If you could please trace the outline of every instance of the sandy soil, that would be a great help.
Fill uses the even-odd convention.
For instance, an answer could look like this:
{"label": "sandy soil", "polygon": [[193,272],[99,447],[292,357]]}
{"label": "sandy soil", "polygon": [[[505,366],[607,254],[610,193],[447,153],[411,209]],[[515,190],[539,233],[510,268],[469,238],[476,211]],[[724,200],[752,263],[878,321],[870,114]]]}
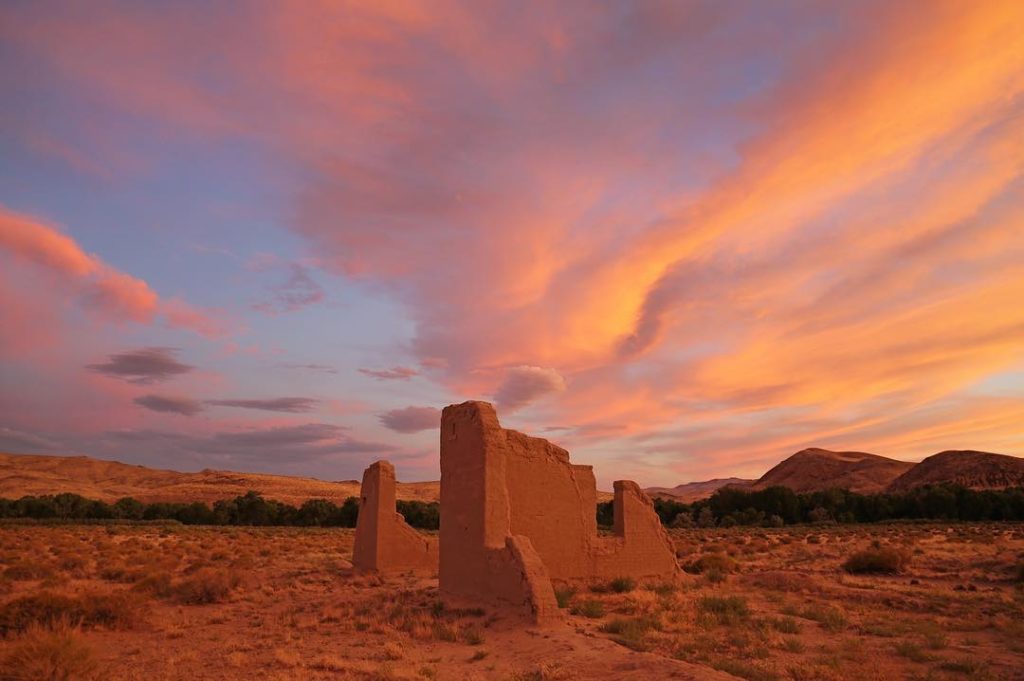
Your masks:
{"label": "sandy soil", "polygon": [[[353,536],[351,530],[279,528],[189,528],[177,526],[0,526],[0,670],[18,669],[27,648],[77,661],[77,678],[128,679],[708,679],[736,677],[750,679],[1024,679],[1024,591],[1015,580],[1018,562],[1024,557],[1024,526],[1016,525],[908,525],[675,531],[674,536],[685,573],[675,583],[559,585],[565,622],[541,630],[487,610],[451,612],[438,605],[436,578],[401,574],[385,577],[353,575],[349,562]],[[841,569],[844,559],[873,543],[900,548],[911,561],[900,575],[850,575]],[[58,643],[44,630],[21,631],[32,621],[62,614],[77,624]]]}

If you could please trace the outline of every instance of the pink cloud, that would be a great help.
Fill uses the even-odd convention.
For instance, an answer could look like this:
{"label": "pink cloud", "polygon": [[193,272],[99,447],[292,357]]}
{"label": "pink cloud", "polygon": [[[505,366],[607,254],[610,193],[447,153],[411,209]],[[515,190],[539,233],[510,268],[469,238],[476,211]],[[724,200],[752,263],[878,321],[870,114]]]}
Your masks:
{"label": "pink cloud", "polygon": [[197,309],[178,299],[162,301],[144,280],[119,271],[103,262],[98,256],[85,252],[73,239],[35,217],[17,213],[0,205],[0,253],[23,265],[32,266],[48,276],[65,292],[77,296],[84,307],[112,320],[151,323],[159,314],[172,328],[185,328],[207,335],[223,335],[223,325],[204,311]]}
{"label": "pink cloud", "polygon": [[[543,399],[545,423],[569,423],[579,445],[666,433],[679,421],[735,433],[748,426],[750,438],[706,437],[700,455],[728,462],[743,449],[757,457],[807,438],[847,432],[868,438],[883,412],[907,418],[953,397],[972,403],[968,387],[1014,366],[1022,326],[1019,222],[1024,56],[1024,10],[1015,2],[902,4],[869,2],[829,6],[799,5],[772,19],[717,3],[637,6],[620,14],[597,6],[535,6],[513,15],[480,5],[284,9],[254,6],[196,23],[185,10],[88,8],[89,22],[36,9],[7,10],[4,34],[70,81],[143,118],[202,135],[244,136],[304,170],[292,222],[318,264],[404,303],[414,329],[410,350],[447,391],[470,396],[492,395],[509,410]],[[167,312],[141,281],[111,276],[65,236],[21,230],[6,242],[20,260],[74,282],[81,297],[103,281],[95,304],[130,320]],[[666,450],[686,447],[686,433],[644,456],[661,466]],[[409,379],[416,369],[361,369],[379,379]],[[991,425],[992,439],[1005,438],[1005,425]],[[25,306],[8,300],[12,315],[25,315]]]}

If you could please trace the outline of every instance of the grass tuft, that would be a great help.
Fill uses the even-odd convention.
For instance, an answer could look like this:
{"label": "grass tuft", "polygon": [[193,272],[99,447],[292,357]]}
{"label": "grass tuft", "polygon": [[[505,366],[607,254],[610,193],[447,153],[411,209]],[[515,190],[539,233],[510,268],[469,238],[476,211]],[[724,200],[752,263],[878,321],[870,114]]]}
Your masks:
{"label": "grass tuft", "polygon": [[745,598],[738,596],[704,596],[699,599],[697,603],[698,612],[710,618],[715,622],[722,625],[734,625],[745,621],[749,618],[750,612]]}
{"label": "grass tuft", "polygon": [[567,608],[577,592],[577,588],[573,586],[562,586],[555,588],[554,592],[558,607],[562,609]]}
{"label": "grass tuft", "polygon": [[588,618],[595,619],[603,617],[605,613],[604,606],[600,600],[589,599],[573,604],[570,610],[571,614],[576,615],[581,615]]}
{"label": "grass tuft", "polygon": [[91,648],[81,638],[79,630],[62,621],[51,627],[32,625],[13,645],[0,664],[0,681],[21,681],[27,679],[62,681],[91,681],[105,678]]}

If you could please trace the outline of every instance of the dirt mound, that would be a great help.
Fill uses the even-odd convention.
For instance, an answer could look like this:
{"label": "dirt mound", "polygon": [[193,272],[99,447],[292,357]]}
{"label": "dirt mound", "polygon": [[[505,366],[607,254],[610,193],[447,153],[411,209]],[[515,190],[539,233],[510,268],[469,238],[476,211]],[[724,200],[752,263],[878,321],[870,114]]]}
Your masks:
{"label": "dirt mound", "polygon": [[892,481],[888,488],[889,492],[905,492],[921,486],[949,483],[973,489],[1003,489],[1009,487],[1024,487],[1024,459],[1006,455],[968,450],[951,450],[941,452],[925,459]]}

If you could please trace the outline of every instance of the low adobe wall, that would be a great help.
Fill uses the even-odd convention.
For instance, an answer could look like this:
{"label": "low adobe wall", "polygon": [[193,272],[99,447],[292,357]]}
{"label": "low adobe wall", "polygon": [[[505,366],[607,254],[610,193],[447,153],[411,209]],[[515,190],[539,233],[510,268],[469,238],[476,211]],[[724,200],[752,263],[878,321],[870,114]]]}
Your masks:
{"label": "low adobe wall", "polygon": [[420,533],[408,525],[401,514],[396,512],[396,479],[393,465],[386,461],[377,461],[364,471],[360,494],[360,505],[353,552],[353,566],[360,571],[397,571],[412,570],[435,572],[438,567],[438,544],[436,538]]}

